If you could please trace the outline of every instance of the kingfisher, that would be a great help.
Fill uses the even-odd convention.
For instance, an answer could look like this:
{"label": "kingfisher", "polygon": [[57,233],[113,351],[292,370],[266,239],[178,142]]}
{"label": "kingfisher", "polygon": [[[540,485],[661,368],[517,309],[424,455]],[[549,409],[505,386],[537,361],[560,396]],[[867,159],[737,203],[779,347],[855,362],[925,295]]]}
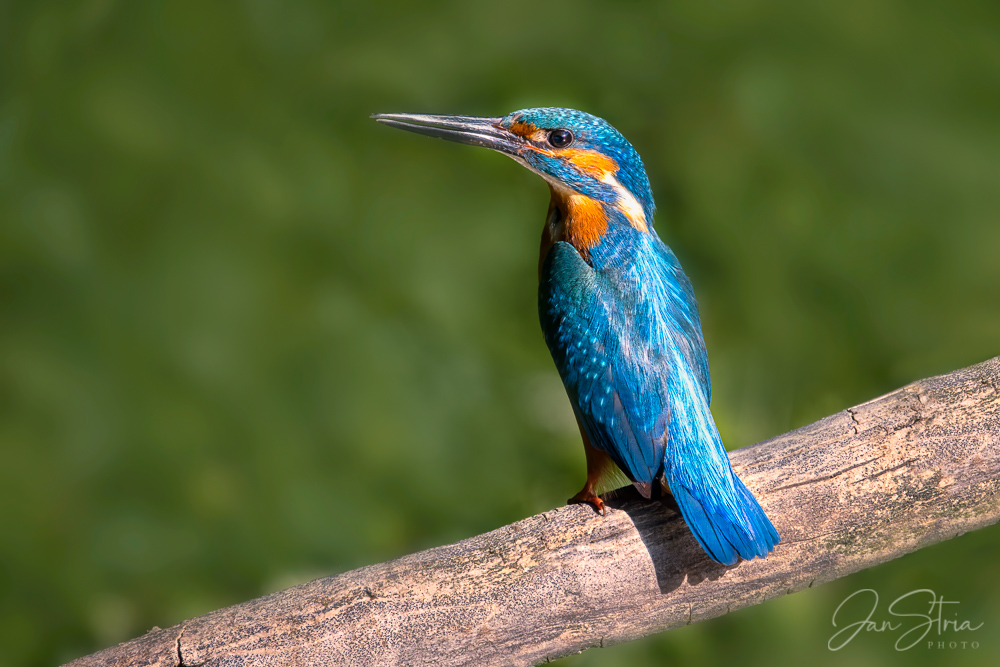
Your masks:
{"label": "kingfisher", "polygon": [[526,108],[502,117],[386,113],[371,116],[385,125],[437,138],[492,149],[510,157],[547,181],[551,195],[540,243],[538,307],[544,338],[563,382],[579,426],[588,466],[585,486],[568,502],[587,503],[603,515],[606,507],[598,492],[601,481],[621,470],[645,499],[668,490],[699,544],[712,559],[726,565],[768,555],[781,539],[755,497],[733,471],[710,409],[711,381],[697,303],[689,280],[671,249],[658,236],[653,225],[655,207],[649,181],[640,156],[623,135],[601,118],[571,108]]}

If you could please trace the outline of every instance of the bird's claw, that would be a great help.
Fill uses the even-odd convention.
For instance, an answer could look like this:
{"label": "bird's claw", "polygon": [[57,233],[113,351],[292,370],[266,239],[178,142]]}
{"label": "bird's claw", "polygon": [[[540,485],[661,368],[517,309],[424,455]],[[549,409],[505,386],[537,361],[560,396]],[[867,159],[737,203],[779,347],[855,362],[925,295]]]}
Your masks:
{"label": "bird's claw", "polygon": [[597,495],[585,490],[577,494],[566,502],[573,504],[588,504],[597,512],[603,516],[606,516],[606,506],[602,499]]}

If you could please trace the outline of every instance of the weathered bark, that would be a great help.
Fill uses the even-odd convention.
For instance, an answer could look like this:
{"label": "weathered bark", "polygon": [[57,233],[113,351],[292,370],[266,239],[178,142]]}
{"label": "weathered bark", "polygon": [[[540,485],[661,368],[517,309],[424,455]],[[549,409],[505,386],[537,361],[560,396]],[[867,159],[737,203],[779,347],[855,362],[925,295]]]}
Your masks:
{"label": "weathered bark", "polygon": [[772,556],[727,568],[709,560],[677,514],[662,503],[644,501],[627,491],[610,500],[608,516],[597,516],[587,505],[561,507],[477,537],[312,582],[196,618],[81,659],[72,665],[136,665],[533,664],[595,646],[621,642],[708,618],[825,582],[1000,520],[1000,357],[973,367],[916,383],[774,439],[731,453],[734,468],[763,505],[783,538]]}

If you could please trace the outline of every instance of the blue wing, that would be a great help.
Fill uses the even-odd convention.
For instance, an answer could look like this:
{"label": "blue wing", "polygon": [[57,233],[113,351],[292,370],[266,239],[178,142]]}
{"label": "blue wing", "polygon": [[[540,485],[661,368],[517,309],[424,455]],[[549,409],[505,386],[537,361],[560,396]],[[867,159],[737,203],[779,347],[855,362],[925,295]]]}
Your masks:
{"label": "blue wing", "polygon": [[709,408],[711,392],[707,359],[696,304],[691,287],[672,252],[653,234],[643,234],[632,261],[624,268],[594,270],[569,243],[554,243],[543,266],[539,297],[540,318],[545,337],[576,414],[593,445],[606,452],[647,498],[653,482],[665,477],[688,525],[704,549],[718,562],[733,564],[737,553],[744,558],[767,555],[780,538],[753,496],[733,473]]}

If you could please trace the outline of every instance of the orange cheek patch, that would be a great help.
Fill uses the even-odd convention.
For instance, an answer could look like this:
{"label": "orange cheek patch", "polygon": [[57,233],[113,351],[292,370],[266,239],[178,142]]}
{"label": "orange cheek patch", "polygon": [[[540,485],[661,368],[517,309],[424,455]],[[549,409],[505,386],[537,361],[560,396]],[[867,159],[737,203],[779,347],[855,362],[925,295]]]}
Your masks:
{"label": "orange cheek patch", "polygon": [[526,139],[537,141],[543,140],[545,133],[534,125],[523,121],[518,121],[510,125],[509,131]]}
{"label": "orange cheek patch", "polygon": [[564,158],[580,171],[596,179],[600,180],[607,174],[616,172],[619,167],[618,163],[612,158],[595,151],[568,148],[556,154]]}

